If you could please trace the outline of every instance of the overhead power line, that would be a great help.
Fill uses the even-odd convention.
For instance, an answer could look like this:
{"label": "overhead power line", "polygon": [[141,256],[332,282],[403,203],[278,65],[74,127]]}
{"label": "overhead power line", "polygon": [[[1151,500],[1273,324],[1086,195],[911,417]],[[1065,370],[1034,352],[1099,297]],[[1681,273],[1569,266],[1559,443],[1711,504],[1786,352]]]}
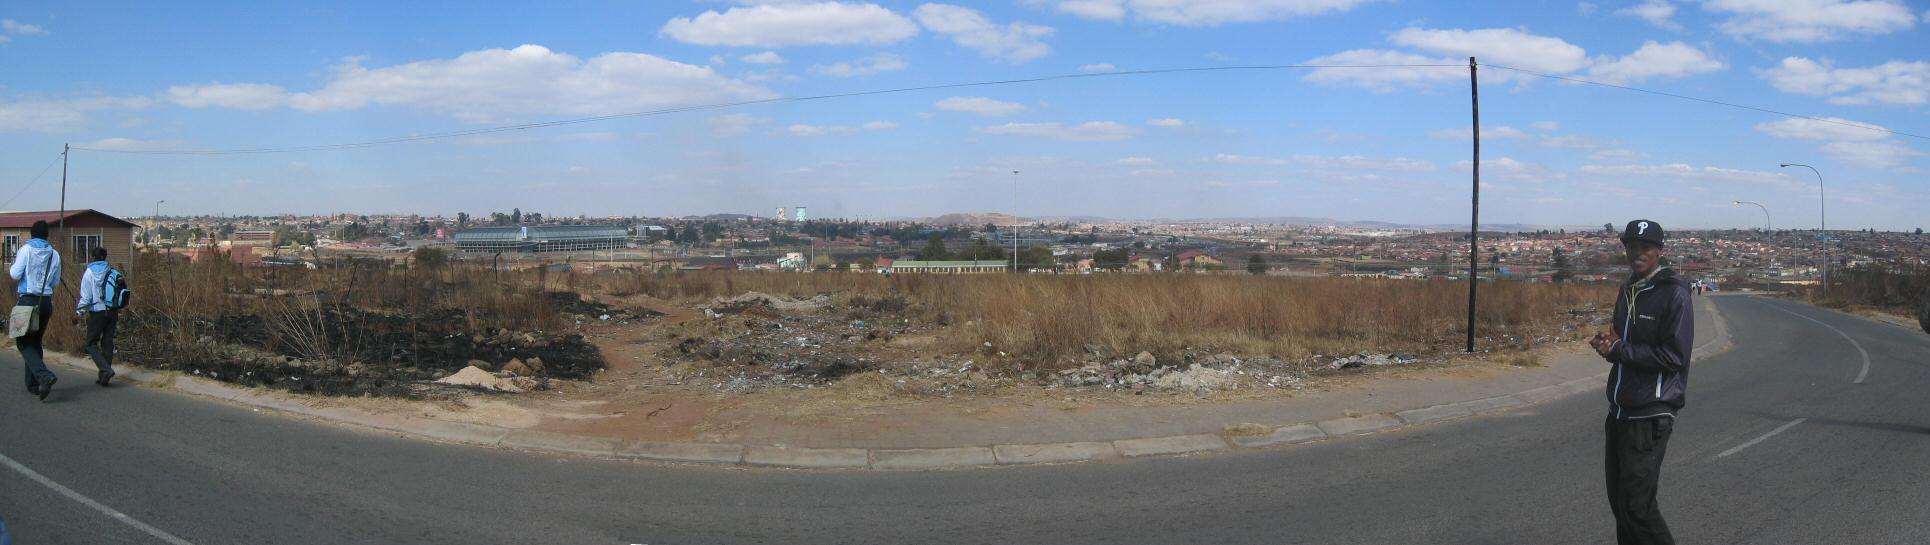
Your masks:
{"label": "overhead power line", "polygon": [[1765,113],[1850,127],[1885,133],[1898,136],[1930,140],[1930,136],[1921,135],[1894,130],[1883,127],[1799,114],[1717,100],[1596,81],[1581,78],[1544,73],[1526,69],[1494,64],[1484,64],[1483,66],[1513,71],[1528,75],[1576,83],[1630,91]]}
{"label": "overhead power line", "polygon": [[53,166],[59,162],[63,154],[57,153],[51,161],[38,174],[11,197],[5,201],[0,203],[0,210],[4,210],[12,202],[17,199],[36,184]]}
{"label": "overhead power line", "polygon": [[72,146],[72,150],[111,153],[157,155],[229,155],[344,150],[403,143],[598,122],[611,120],[733,108],[756,105],[802,102],[937,90],[1008,85],[1078,79],[1186,73],[1312,69],[1461,68],[1461,64],[1401,64],[1333,65],[1296,64],[1292,65],[1258,65],[1156,69],[1077,74],[919,86],[797,97],[787,97],[707,104],[550,121],[404,136],[357,142],[303,146],[192,150],[164,150],[112,149]]}

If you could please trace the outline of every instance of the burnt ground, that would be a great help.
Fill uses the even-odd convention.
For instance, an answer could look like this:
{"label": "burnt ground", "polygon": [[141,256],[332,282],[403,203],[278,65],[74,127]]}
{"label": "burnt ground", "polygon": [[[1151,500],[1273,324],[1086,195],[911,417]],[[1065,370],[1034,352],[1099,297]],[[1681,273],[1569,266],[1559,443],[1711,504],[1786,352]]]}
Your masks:
{"label": "burnt ground", "polygon": [[[494,372],[512,372],[535,377],[540,382],[552,379],[589,380],[606,365],[602,353],[579,332],[525,331],[473,326],[476,321],[462,309],[443,308],[416,315],[370,310],[340,304],[310,307],[295,312],[231,314],[193,323],[195,339],[185,355],[158,342],[159,327],[147,315],[130,314],[123,326],[122,353],[127,361],[145,367],[193,373],[233,383],[324,395],[432,397],[449,388],[424,384],[472,365]],[[630,311],[583,301],[574,293],[554,292],[545,296],[566,316],[596,322],[646,320],[651,313]]]}

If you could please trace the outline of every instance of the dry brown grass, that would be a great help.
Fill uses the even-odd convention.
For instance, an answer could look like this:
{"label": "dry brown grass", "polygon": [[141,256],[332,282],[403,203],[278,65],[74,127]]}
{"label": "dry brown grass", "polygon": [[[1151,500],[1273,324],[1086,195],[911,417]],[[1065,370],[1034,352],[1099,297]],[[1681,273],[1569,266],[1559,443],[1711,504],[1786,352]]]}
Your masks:
{"label": "dry brown grass", "polygon": [[[1118,357],[1148,350],[1163,359],[1191,351],[1224,351],[1286,359],[1364,351],[1425,351],[1457,348],[1465,334],[1466,284],[1437,281],[1264,277],[1245,275],[881,275],[869,273],[670,272],[551,273],[540,270],[498,271],[461,264],[411,269],[347,266],[311,270],[296,268],[246,269],[220,259],[190,263],[147,254],[129,272],[136,291],[131,333],[154,341],[159,349],[191,351],[209,319],[237,312],[264,316],[273,334],[299,341],[316,336],[305,316],[318,303],[340,303],[362,308],[420,315],[437,308],[465,309],[469,327],[553,330],[565,324],[545,291],[563,290],[615,297],[644,295],[685,305],[750,291],[797,297],[830,294],[839,304],[949,326],[931,350],[941,352],[999,351],[1022,357],[1031,369],[1071,366],[1090,349]],[[1570,310],[1613,301],[1612,286],[1484,283],[1478,317],[1481,336],[1527,338],[1549,334],[1571,319]],[[72,352],[80,347],[80,332],[64,325],[51,328],[49,347]],[[71,266],[56,309],[70,309],[80,268]],[[325,355],[331,347],[314,346],[313,352]]]}
{"label": "dry brown grass", "polygon": [[[958,334],[946,335],[943,349],[969,352],[990,342],[992,349],[1020,355],[1055,368],[1093,348],[1119,356],[1145,350],[1164,357],[1192,350],[1220,350],[1288,358],[1359,351],[1423,351],[1458,344],[1465,335],[1466,284],[1450,282],[1362,279],[1261,277],[1246,275],[901,275],[889,277],[863,273],[812,273],[707,272],[682,274],[629,273],[594,277],[595,290],[612,294],[641,294],[688,303],[752,290],[801,298],[827,293],[847,304],[876,307],[902,306],[925,318],[962,327]],[[1614,299],[1612,286],[1499,282],[1484,284],[1477,319],[1482,336],[1524,335],[1567,319],[1569,310],[1594,304],[1605,307]]]}

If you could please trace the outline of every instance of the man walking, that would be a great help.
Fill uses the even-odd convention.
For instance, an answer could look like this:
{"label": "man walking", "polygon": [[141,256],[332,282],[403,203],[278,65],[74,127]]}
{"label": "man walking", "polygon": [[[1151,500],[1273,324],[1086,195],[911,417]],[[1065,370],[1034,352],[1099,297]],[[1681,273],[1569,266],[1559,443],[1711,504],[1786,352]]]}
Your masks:
{"label": "man walking", "polygon": [[1694,337],[1694,300],[1686,283],[1661,264],[1665,237],[1662,227],[1654,221],[1639,220],[1628,223],[1621,238],[1632,273],[1618,296],[1611,329],[1597,334],[1590,345],[1613,366],[1606,389],[1611,405],[1605,424],[1605,467],[1607,491],[1619,544],[1674,544],[1656,499],[1661,468],[1676,413],[1684,406],[1689,366]]}
{"label": "man walking", "polygon": [[86,330],[85,347],[98,369],[97,384],[105,388],[115,373],[112,368],[119,307],[110,303],[120,296],[111,292],[116,288],[110,285],[110,277],[119,275],[107,262],[107,248],[99,246],[91,248],[91,260],[82,278],[75,312],[76,318],[84,318]]}
{"label": "man walking", "polygon": [[45,365],[43,359],[42,340],[51,311],[54,288],[60,284],[61,263],[59,253],[47,240],[49,227],[45,221],[36,221],[30,228],[31,239],[15,252],[15,260],[8,272],[17,285],[18,300],[14,317],[20,317],[19,307],[34,307],[32,323],[25,325],[26,331],[14,339],[25,364],[27,391],[45,401],[57,378]]}

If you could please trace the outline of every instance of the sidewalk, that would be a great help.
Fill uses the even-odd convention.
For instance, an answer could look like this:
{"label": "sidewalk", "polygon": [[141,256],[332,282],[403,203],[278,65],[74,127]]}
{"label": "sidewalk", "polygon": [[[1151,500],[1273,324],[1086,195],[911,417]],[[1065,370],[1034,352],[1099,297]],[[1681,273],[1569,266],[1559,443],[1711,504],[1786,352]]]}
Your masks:
{"label": "sidewalk", "polygon": [[[1066,462],[1263,447],[1384,431],[1525,406],[1575,394],[1600,392],[1609,364],[1584,348],[1546,356],[1542,367],[1459,375],[1426,371],[1388,377],[1372,377],[1338,390],[1309,392],[1287,399],[1144,407],[1113,406],[1068,410],[1017,405],[988,415],[884,415],[828,422],[761,421],[742,431],[700,442],[655,442],[615,436],[574,435],[528,428],[509,428],[364,411],[282,393],[241,388],[201,378],[130,369],[122,374],[130,380],[254,406],[439,441],[616,458],[808,468],[938,469],[1017,464]],[[1725,325],[1709,297],[1697,297],[1698,360],[1730,347]],[[48,358],[90,371],[92,364],[78,358]]]}

